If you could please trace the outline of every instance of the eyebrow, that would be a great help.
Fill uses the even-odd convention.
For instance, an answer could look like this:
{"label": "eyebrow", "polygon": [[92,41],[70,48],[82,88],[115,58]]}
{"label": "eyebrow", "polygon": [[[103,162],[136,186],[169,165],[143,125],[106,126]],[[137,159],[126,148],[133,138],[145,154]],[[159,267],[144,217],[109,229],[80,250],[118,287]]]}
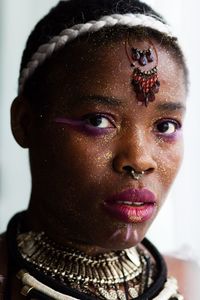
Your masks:
{"label": "eyebrow", "polygon": [[158,110],[163,111],[172,111],[181,110],[185,111],[186,109],[185,105],[181,102],[169,102],[167,103],[162,103],[157,105]]}
{"label": "eyebrow", "polygon": [[75,99],[76,103],[86,103],[90,104],[91,103],[102,104],[104,105],[117,107],[118,106],[123,105],[123,101],[115,97],[111,97],[99,95],[85,95],[87,96],[81,95],[83,96],[78,97]]}
{"label": "eyebrow", "polygon": [[[120,99],[112,96],[93,95],[82,95],[75,98],[75,100],[76,103],[88,104],[92,103],[101,104],[109,106],[116,107],[123,106],[123,100]],[[169,102],[167,103],[162,103],[157,105],[157,109],[160,111],[173,111],[180,110],[185,111],[186,109],[185,105],[181,102]]]}

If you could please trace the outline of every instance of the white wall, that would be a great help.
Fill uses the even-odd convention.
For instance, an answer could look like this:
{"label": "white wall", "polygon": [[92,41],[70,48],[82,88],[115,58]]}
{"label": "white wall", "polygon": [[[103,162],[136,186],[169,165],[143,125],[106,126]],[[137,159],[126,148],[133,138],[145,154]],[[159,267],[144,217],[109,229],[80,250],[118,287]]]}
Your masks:
{"label": "white wall", "polygon": [[[200,214],[199,175],[200,165],[199,152],[200,154],[199,114],[200,110],[199,89],[199,53],[200,37],[198,30],[200,24],[199,15],[200,3],[196,0],[175,0],[177,1],[170,0],[166,1],[158,0],[146,0],[145,2],[151,4],[165,16],[174,28],[180,38],[186,54],[191,76],[191,80],[190,93],[188,101],[188,110],[185,127],[185,158],[182,169],[170,194],[169,198],[160,215],[150,230],[149,235],[162,251],[171,251],[187,245],[195,251],[200,258],[200,228],[199,224]],[[0,231],[5,230],[8,219],[17,211],[24,209],[27,205],[30,189],[30,177],[28,169],[28,162],[27,151],[17,146],[12,137],[9,126],[9,107],[17,92],[17,82],[18,72],[21,54],[28,34],[38,19],[53,5],[58,2],[56,0],[0,0],[0,102],[1,106],[0,113],[0,136],[1,134],[0,144]]]}
{"label": "white wall", "polygon": [[0,231],[5,230],[8,219],[17,211],[26,208],[29,197],[30,187],[30,179],[28,163],[28,155],[27,151],[22,149],[15,143],[10,130],[10,120],[9,115],[10,105],[17,93],[17,83],[20,61],[22,52],[25,46],[25,42],[30,32],[37,21],[54,5],[59,1],[55,0],[0,0],[0,50],[0,101],[1,105],[0,114],[0,123],[1,127],[0,134],[1,134],[0,149]]}

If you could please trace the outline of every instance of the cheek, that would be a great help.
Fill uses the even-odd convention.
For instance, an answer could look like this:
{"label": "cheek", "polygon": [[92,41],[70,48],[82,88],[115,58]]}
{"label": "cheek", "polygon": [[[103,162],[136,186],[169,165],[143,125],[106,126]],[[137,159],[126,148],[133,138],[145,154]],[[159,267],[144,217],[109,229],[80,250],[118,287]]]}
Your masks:
{"label": "cheek", "polygon": [[164,194],[165,193],[167,193],[173,182],[176,176],[181,164],[183,156],[184,149],[183,146],[183,142],[181,138],[178,143],[169,145],[167,149],[160,150],[159,154],[158,163],[159,184],[162,186]]}
{"label": "cheek", "polygon": [[79,182],[81,182],[81,187],[83,183],[88,181],[88,185],[92,182],[99,182],[104,176],[112,161],[112,153],[109,148],[109,144],[107,140],[102,138],[96,138],[84,136],[80,134],[75,131],[68,131],[64,129],[62,131],[61,129],[57,132],[57,136],[56,140],[53,138],[54,143],[48,146],[50,155],[49,159],[52,167],[59,172],[63,179],[66,180],[71,181],[71,184]]}

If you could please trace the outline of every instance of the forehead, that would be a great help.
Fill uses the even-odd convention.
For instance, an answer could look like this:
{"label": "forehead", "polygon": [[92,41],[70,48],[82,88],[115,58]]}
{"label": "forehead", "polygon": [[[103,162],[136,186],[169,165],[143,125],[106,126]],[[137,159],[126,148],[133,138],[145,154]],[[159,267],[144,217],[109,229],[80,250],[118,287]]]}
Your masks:
{"label": "forehead", "polygon": [[[107,97],[112,97],[120,99],[136,101],[136,96],[131,83],[131,77],[132,71],[129,60],[126,53],[126,38],[119,41],[113,41],[109,43],[103,44],[87,41],[79,41],[69,45],[58,54],[51,62],[51,72],[48,72],[47,79],[50,83],[50,96],[56,94],[57,99],[60,97],[67,99],[71,97],[93,95],[101,95]],[[185,76],[182,66],[178,64],[170,52],[155,41],[151,41],[156,49],[157,54],[158,78],[161,84],[159,93],[155,96],[157,101],[168,102],[174,101],[185,102],[186,94]],[[132,47],[146,50],[149,40],[140,41],[134,39],[130,41]]]}

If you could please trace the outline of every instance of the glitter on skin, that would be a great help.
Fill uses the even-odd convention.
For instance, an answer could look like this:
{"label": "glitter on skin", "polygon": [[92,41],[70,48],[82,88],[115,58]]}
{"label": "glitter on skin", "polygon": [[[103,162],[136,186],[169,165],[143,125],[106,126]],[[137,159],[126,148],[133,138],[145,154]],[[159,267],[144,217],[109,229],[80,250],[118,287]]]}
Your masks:
{"label": "glitter on skin", "polygon": [[112,240],[116,239],[120,234],[124,236],[124,231],[125,233],[125,235],[124,242],[128,242],[130,240],[132,235],[137,238],[137,230],[134,230],[133,232],[133,225],[131,224],[127,224],[126,226],[115,231],[109,239]]}
{"label": "glitter on skin", "polygon": [[133,231],[132,235],[133,233],[134,239],[135,241],[139,241],[139,237],[137,229],[133,230]]}
{"label": "glitter on skin", "polygon": [[[106,113],[114,115],[115,130],[103,135],[94,136],[61,124],[52,123],[38,132],[38,142],[34,149],[35,164],[38,165],[38,171],[33,174],[37,181],[42,183],[43,191],[31,195],[39,200],[31,203],[43,204],[41,208],[34,208],[32,215],[37,215],[37,211],[52,214],[51,222],[44,225],[51,234],[52,239],[65,244],[67,239],[81,244],[88,244],[88,249],[95,245],[100,248],[115,249],[130,247],[141,241],[154,218],[148,222],[137,224],[132,223],[132,236],[127,233],[127,225],[107,215],[102,209],[103,203],[108,196],[130,188],[141,188],[146,187],[156,193],[158,200],[158,212],[174,179],[181,160],[181,138],[169,143],[155,133],[155,122],[161,118],[169,117],[183,119],[183,114],[181,110],[170,112],[168,117],[168,111],[159,109],[158,106],[167,103],[184,103],[185,97],[183,71],[177,63],[157,44],[159,57],[159,78],[161,82],[161,88],[155,102],[150,103],[148,107],[138,106],[132,87],[129,80],[130,66],[124,52],[124,45],[120,43],[114,43],[115,55],[109,45],[96,49],[83,45],[85,58],[84,62],[79,61],[80,47],[75,45],[69,45],[70,58],[64,51],[60,62],[56,61],[54,66],[59,72],[59,79],[52,73],[54,88],[50,88],[48,96],[53,104],[51,108],[53,116],[52,120],[60,116],[72,118],[79,118],[89,113]],[[145,176],[142,181],[136,182],[123,172],[122,167],[126,164],[133,164],[142,169],[149,166],[154,170]],[[104,102],[87,99],[87,95],[119,99],[119,104],[114,106]],[[49,163],[42,169],[40,168],[41,162],[46,158]],[[48,222],[46,216],[42,215],[41,220]],[[113,240],[109,240],[115,232]],[[66,62],[68,62],[68,67],[66,72]],[[31,227],[38,227],[38,223]],[[49,182],[49,174],[51,174],[50,183]],[[84,100],[80,99],[84,95]],[[58,234],[62,231],[62,236]],[[48,200],[46,196],[48,191]]]}
{"label": "glitter on skin", "polygon": [[0,284],[3,284],[5,280],[5,277],[1,275],[0,276]]}
{"label": "glitter on skin", "polygon": [[132,234],[132,225],[130,224],[128,224],[127,229],[125,240],[127,242],[130,238]]}
{"label": "glitter on skin", "polygon": [[122,230],[123,229],[119,229],[117,230],[113,233],[113,234],[109,239],[109,240],[113,240],[114,239],[119,235],[121,234]]}

